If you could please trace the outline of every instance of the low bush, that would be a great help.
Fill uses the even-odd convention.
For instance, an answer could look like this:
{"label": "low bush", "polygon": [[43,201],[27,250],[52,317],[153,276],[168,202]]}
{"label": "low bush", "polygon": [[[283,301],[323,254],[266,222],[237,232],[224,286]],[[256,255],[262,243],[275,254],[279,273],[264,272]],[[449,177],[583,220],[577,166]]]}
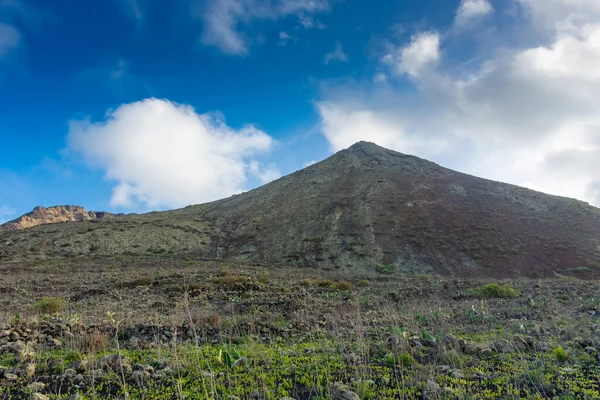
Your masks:
{"label": "low bush", "polygon": [[53,314],[58,313],[64,310],[66,306],[66,302],[63,298],[53,297],[48,297],[41,299],[34,303],[33,308],[32,306],[33,311],[43,314]]}
{"label": "low bush", "polygon": [[520,294],[519,290],[509,285],[505,285],[496,283],[490,283],[477,288],[471,290],[469,294],[479,297],[492,298],[517,298]]}
{"label": "low bush", "polygon": [[567,361],[570,357],[566,350],[561,346],[559,346],[553,350],[553,355],[556,360],[560,362],[562,362]]}

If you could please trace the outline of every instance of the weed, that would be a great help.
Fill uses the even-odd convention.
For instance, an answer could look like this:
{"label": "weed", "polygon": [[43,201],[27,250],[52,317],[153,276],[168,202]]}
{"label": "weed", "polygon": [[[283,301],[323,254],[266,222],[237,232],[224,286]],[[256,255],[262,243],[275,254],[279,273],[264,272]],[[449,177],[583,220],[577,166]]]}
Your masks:
{"label": "weed", "polygon": [[46,297],[41,299],[34,303],[32,308],[34,312],[37,312],[43,314],[53,314],[58,313],[62,311],[66,308],[66,302],[63,298],[53,297]]}

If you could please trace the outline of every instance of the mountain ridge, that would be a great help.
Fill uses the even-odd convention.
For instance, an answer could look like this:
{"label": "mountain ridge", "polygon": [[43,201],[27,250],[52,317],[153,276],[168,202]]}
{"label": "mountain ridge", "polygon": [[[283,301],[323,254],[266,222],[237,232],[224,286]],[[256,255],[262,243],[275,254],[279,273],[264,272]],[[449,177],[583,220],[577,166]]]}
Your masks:
{"label": "mountain ridge", "polygon": [[[20,232],[21,238],[0,235],[0,242],[5,258],[25,256],[32,258],[126,254],[137,256],[153,254],[301,267],[370,269],[385,266],[402,273],[423,274],[506,276],[551,276],[568,269],[580,269],[585,274],[595,274],[594,264],[600,262],[600,210],[578,200],[549,195],[516,186],[479,178],[442,167],[432,162],[386,149],[367,142],[359,142],[327,159],[248,192],[212,202],[176,210],[100,220],[96,223],[62,224],[58,230],[50,225]],[[25,253],[21,243],[29,243]]]}
{"label": "mountain ridge", "polygon": [[89,220],[94,220],[116,215],[107,212],[87,211],[82,206],[68,205],[57,205],[52,207],[37,206],[32,211],[12,220],[0,225],[0,231],[5,230],[14,230],[25,229],[40,225],[68,222],[79,222]]}

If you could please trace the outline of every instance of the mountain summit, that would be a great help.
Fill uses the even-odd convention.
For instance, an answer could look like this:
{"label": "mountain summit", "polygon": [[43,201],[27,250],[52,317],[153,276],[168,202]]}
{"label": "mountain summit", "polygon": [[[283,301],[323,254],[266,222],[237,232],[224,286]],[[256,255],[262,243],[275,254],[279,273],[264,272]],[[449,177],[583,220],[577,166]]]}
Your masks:
{"label": "mountain summit", "polygon": [[16,219],[0,225],[0,230],[13,230],[29,228],[44,224],[49,224],[65,222],[73,222],[98,219],[112,214],[102,212],[86,211],[83,207],[70,205],[65,205],[61,206],[45,207],[40,206],[36,207],[30,212]]}
{"label": "mountain summit", "polygon": [[18,232],[0,234],[0,244],[6,258],[22,256],[22,247],[35,248],[44,240],[46,247],[28,256],[37,257],[92,254],[105,255],[117,253],[140,255],[155,253],[302,267],[333,268],[385,268],[413,274],[431,273],[484,276],[545,276],[570,268],[592,270],[600,260],[600,210],[580,201],[544,194],[512,185],[486,180],[447,169],[426,160],[392,151],[367,142],[359,142],[325,160],[251,191],[214,202],[172,211],[111,218],[97,223],[61,224],[59,230],[46,226]]}

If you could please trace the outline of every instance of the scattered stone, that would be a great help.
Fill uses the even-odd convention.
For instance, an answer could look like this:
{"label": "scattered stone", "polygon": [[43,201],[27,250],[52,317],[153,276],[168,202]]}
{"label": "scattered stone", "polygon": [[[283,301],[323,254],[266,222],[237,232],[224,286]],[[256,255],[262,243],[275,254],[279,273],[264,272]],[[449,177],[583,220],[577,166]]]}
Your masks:
{"label": "scattered stone", "polygon": [[434,395],[438,393],[440,389],[440,387],[435,380],[431,379],[427,381],[426,386],[426,390],[428,394],[430,394]]}
{"label": "scattered stone", "polygon": [[69,400],[82,400],[82,398],[80,394],[78,393],[73,393],[69,398]]}
{"label": "scattered stone", "polygon": [[330,400],[360,400],[360,397],[356,393],[352,391],[346,386],[340,383],[336,383],[330,386],[330,392],[331,395]]}
{"label": "scattered stone", "polygon": [[33,393],[40,392],[44,389],[46,385],[42,382],[34,382],[29,385],[28,384],[28,389]]}
{"label": "scattered stone", "polygon": [[105,356],[100,359],[100,364],[108,369],[115,371],[117,371],[123,368],[123,370],[131,371],[132,367],[132,361],[129,357],[118,355],[120,354],[116,354],[111,356]]}
{"label": "scattered stone", "polygon": [[137,370],[132,373],[132,378],[139,382],[142,382],[146,380],[150,379],[151,375],[148,371],[141,370]]}
{"label": "scattered stone", "polygon": [[32,397],[32,400],[50,400],[50,397],[46,395],[39,393],[34,393]]}
{"label": "scattered stone", "polygon": [[212,372],[203,370],[199,372],[201,377],[206,379],[210,379],[214,378],[215,374]]}
{"label": "scattered stone", "polygon": [[17,381],[19,379],[17,375],[16,374],[7,372],[7,373],[4,374],[4,378],[9,381]]}
{"label": "scattered stone", "polygon": [[77,360],[70,363],[69,368],[76,370],[79,373],[85,372],[88,368],[89,367],[89,363],[87,359],[80,359],[82,360]]}
{"label": "scattered stone", "polygon": [[29,379],[35,376],[36,366],[34,363],[28,363],[24,365],[23,370],[23,375]]}
{"label": "scattered stone", "polygon": [[451,376],[455,379],[464,379],[465,377],[462,371],[458,369],[455,369],[451,372]]}

